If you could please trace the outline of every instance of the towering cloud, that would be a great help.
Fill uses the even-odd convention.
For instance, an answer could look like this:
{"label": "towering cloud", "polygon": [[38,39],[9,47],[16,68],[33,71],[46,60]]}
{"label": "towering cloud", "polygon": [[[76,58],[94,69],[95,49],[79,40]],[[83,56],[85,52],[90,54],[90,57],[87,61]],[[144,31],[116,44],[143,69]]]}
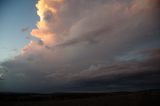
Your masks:
{"label": "towering cloud", "polygon": [[50,26],[51,28],[53,23],[54,24],[57,19],[55,19],[59,17],[57,15],[58,11],[58,8],[59,10],[60,4],[64,1],[62,0],[41,0],[36,4],[37,10],[38,8],[37,14],[39,15],[40,19],[40,20],[37,24],[38,29],[33,29],[31,33],[34,36],[38,38],[46,44],[51,44],[53,43],[55,39],[55,35],[54,32],[51,31],[50,28],[51,30]]}
{"label": "towering cloud", "polygon": [[[137,87],[135,83],[141,88],[147,87],[150,88],[156,88],[160,82],[158,76],[160,76],[158,65],[154,65],[159,63],[159,49],[160,43],[158,18],[159,14],[159,9],[158,0],[82,0],[39,0],[36,5],[37,9],[37,13],[40,19],[37,23],[37,29],[32,29],[31,35],[37,38],[39,41],[32,41],[22,49],[22,53],[11,60],[1,63],[1,66],[7,68],[9,71],[3,83],[6,83],[3,89],[8,90],[14,84],[19,85],[11,90],[32,91],[45,91],[43,92],[62,90],[95,90],[118,89],[122,88],[127,89]],[[151,53],[156,53],[156,59]],[[151,79],[150,83],[147,83],[149,78]],[[150,73],[154,76],[149,77]]]}

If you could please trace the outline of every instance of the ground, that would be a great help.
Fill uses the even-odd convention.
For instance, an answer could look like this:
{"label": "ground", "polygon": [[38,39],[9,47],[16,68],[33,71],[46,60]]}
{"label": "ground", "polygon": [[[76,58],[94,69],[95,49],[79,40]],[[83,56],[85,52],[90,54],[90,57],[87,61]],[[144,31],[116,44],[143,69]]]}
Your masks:
{"label": "ground", "polygon": [[103,93],[62,93],[44,94],[26,94],[8,93],[1,93],[0,96],[0,106],[160,106],[160,90],[147,90],[149,91],[125,92],[121,92]]}

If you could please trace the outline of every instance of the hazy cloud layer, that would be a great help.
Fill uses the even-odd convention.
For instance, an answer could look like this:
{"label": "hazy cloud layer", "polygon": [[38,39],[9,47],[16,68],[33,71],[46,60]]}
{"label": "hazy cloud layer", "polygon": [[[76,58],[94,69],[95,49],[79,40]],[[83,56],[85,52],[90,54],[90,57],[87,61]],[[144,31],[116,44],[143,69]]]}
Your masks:
{"label": "hazy cloud layer", "polygon": [[22,53],[11,60],[1,63],[1,66],[9,70],[5,76],[5,80],[1,81],[2,86],[0,88],[3,91],[34,91],[41,92],[39,91],[47,92],[51,91],[86,90],[116,90],[136,88],[158,88],[160,83],[160,67],[158,66],[160,62],[159,42],[160,38],[159,21],[158,19],[159,15],[159,0],[83,0],[59,0],[55,1],[49,0],[40,0],[36,6],[38,10],[38,14],[41,20],[37,22],[37,29],[33,29],[31,34],[40,40],[36,41],[32,41],[22,49]]}

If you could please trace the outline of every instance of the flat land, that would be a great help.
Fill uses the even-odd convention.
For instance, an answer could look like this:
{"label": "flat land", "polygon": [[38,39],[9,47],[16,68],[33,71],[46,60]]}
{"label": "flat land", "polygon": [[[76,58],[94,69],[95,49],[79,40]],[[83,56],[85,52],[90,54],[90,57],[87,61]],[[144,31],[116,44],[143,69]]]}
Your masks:
{"label": "flat land", "polygon": [[103,93],[62,93],[44,94],[29,94],[7,93],[0,93],[0,106],[160,106],[160,90],[150,90],[146,91],[128,92],[121,92]]}

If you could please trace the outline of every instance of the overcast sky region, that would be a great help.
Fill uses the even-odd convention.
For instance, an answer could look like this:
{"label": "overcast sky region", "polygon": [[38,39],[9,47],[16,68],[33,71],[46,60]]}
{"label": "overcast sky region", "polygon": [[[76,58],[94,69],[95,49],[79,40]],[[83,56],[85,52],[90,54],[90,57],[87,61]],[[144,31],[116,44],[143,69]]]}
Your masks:
{"label": "overcast sky region", "polygon": [[160,0],[13,0],[1,0],[0,7],[0,85],[0,92],[52,92],[85,91],[117,91],[128,90],[151,89],[160,89],[160,26],[159,22],[160,16]]}

